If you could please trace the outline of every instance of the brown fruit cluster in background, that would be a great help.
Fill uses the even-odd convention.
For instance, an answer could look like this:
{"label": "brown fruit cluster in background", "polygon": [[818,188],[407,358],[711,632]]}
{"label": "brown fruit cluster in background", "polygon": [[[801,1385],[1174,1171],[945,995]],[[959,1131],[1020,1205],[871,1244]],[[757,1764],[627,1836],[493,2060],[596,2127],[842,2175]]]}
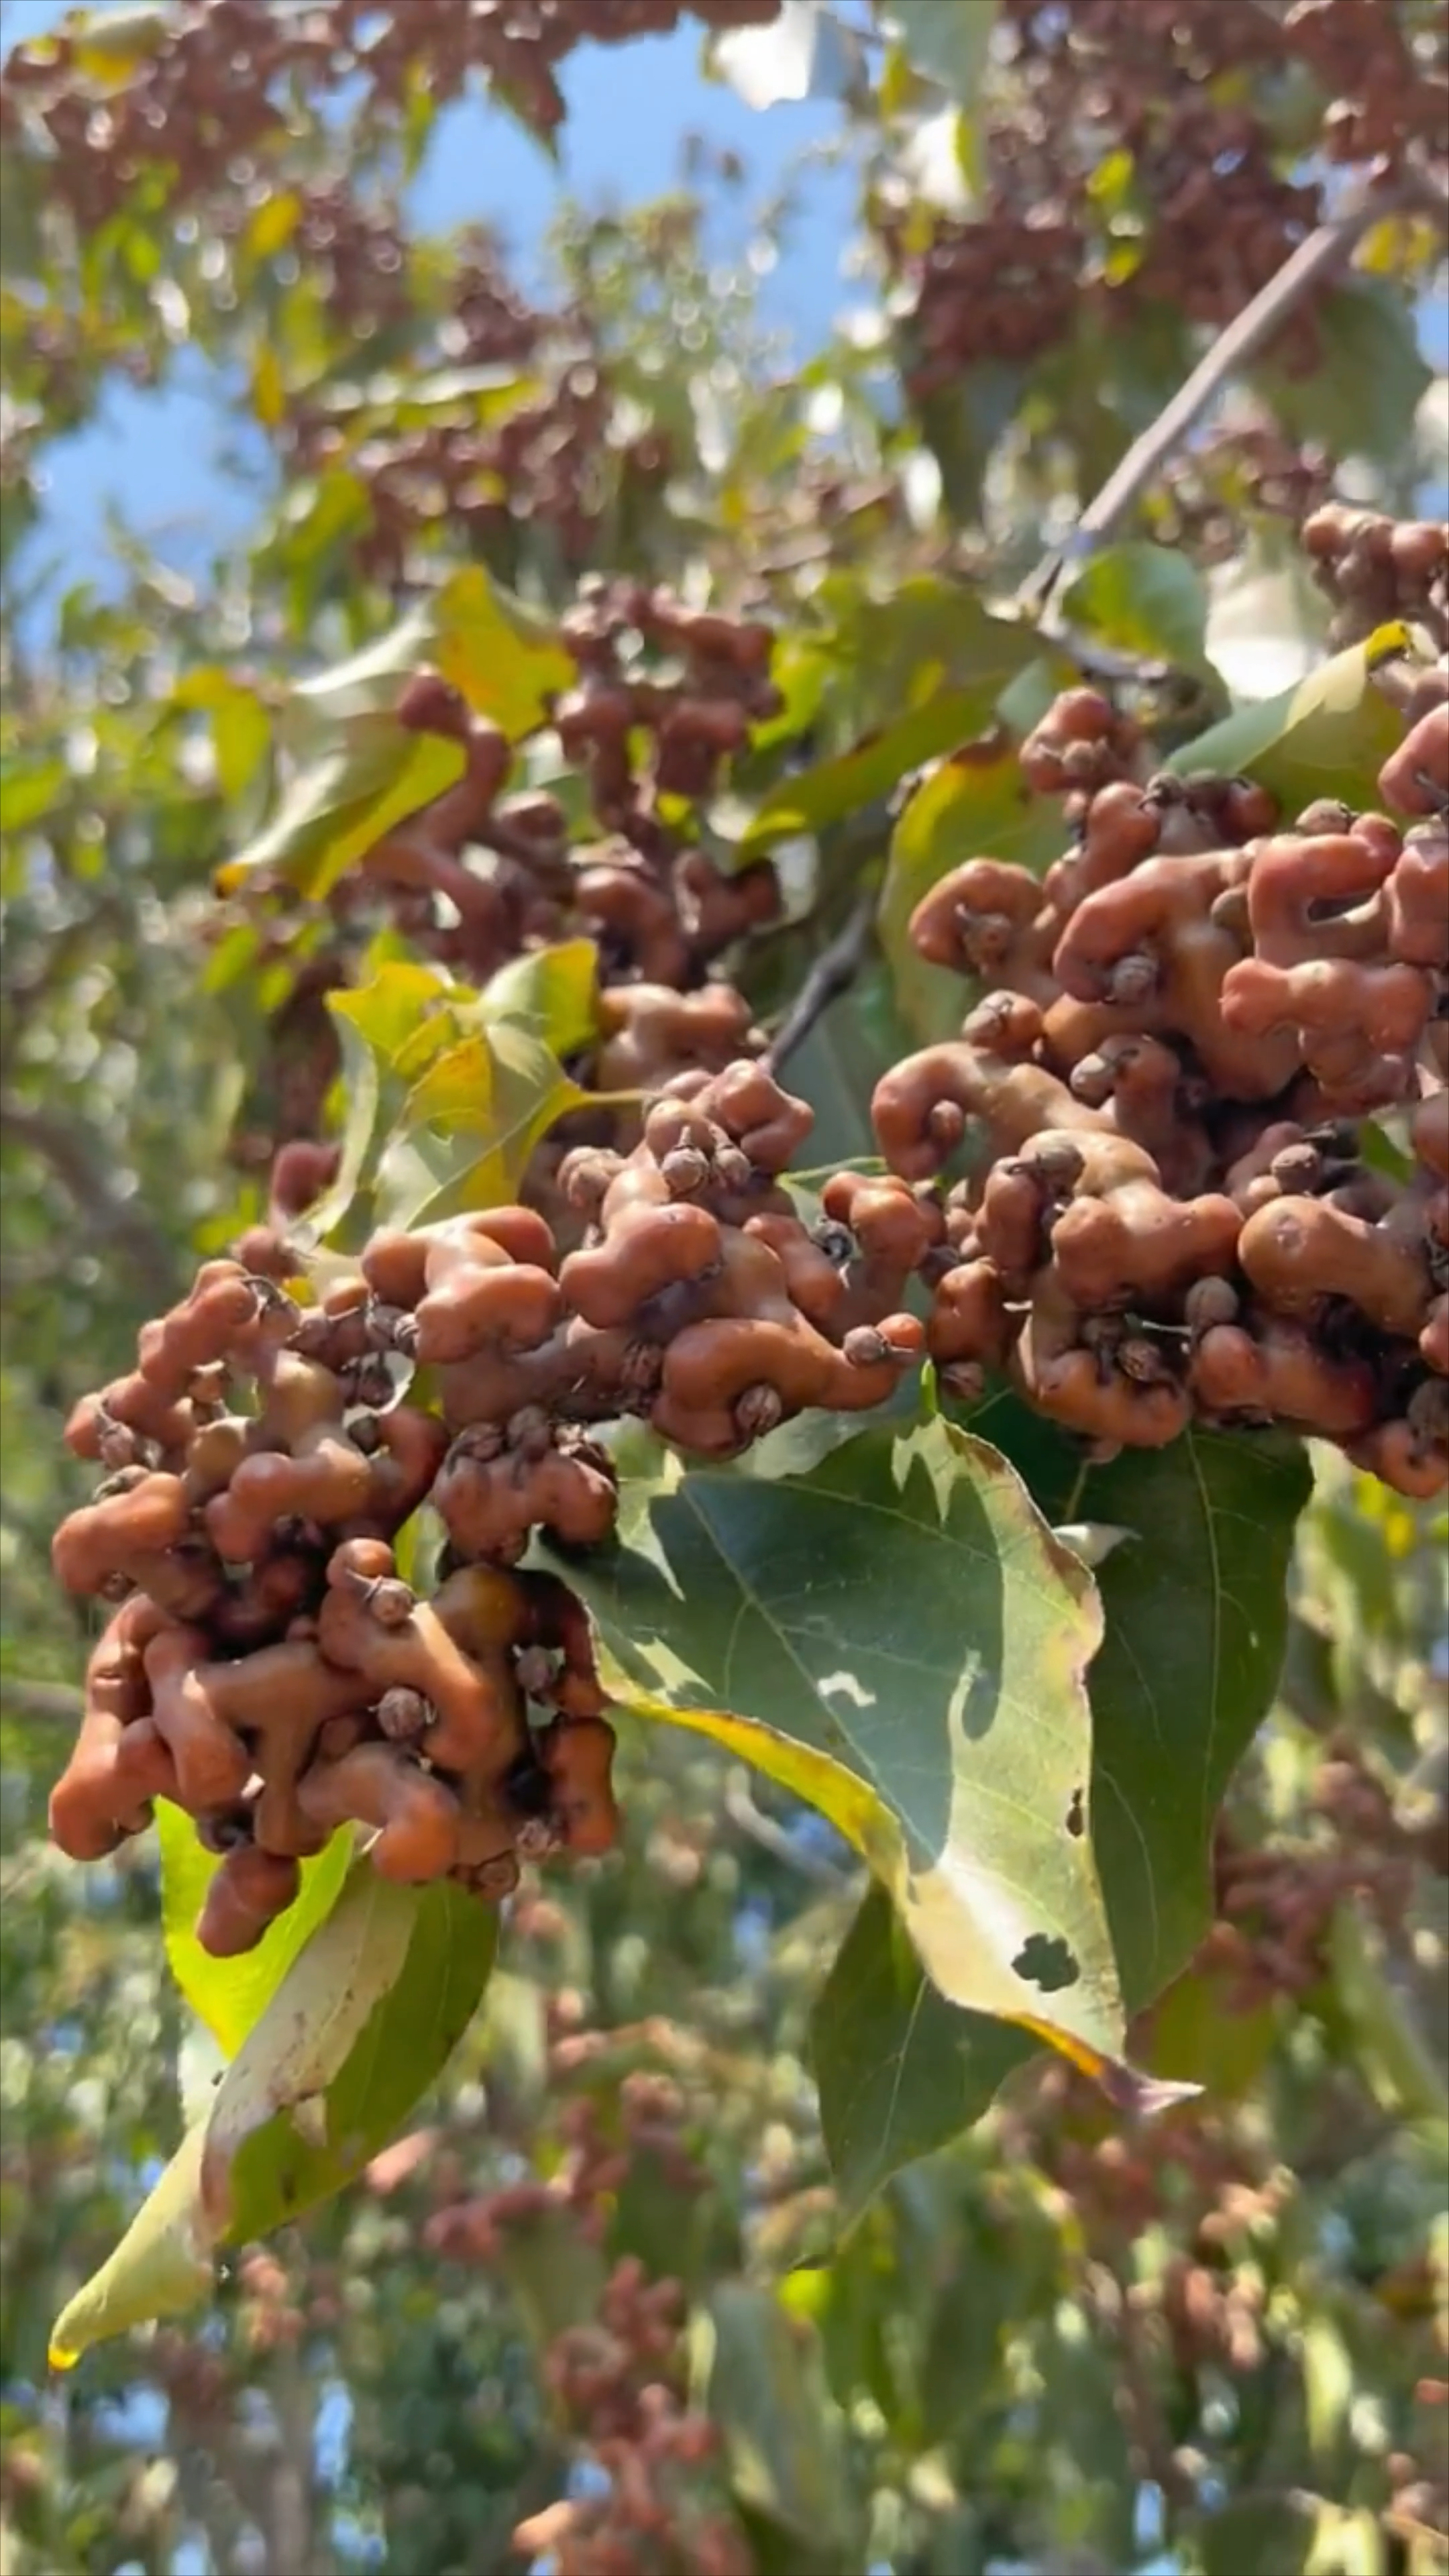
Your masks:
{"label": "brown fruit cluster in background", "polygon": [[[270,1016],[261,1074],[238,1119],[233,1156],[250,1171],[316,1134],[341,1058],[324,996],[349,980],[349,956],[384,922],[420,953],[478,986],[511,960],[567,938],[589,937],[597,949],[596,1039],[568,1064],[579,1082],[602,1093],[654,1090],[682,1072],[716,1072],[764,1043],[745,998],[717,971],[727,953],[780,918],[780,887],[768,859],[726,873],[696,841],[685,806],[706,802],[753,725],[779,706],[769,676],[770,630],[755,620],[687,607],[663,586],[585,580],[563,625],[580,679],[553,713],[570,766],[585,780],[601,838],[574,844],[565,807],[549,790],[511,787],[516,754],[500,728],[472,714],[458,692],[433,671],[421,671],[401,689],[396,712],[404,727],[457,743],[465,763],[459,780],[365,851],[328,897],[326,946],[316,950],[317,917],[294,914],[279,886],[261,928],[268,961],[292,967],[293,989]],[[535,1158],[527,1192],[563,1231],[569,1222],[552,1173],[573,1143],[636,1141],[638,1120],[604,1109],[563,1121]],[[265,1230],[247,1239],[252,1267],[274,1267],[268,1245],[326,1184],[319,1169],[308,1194],[273,1173]]]}
{"label": "brown fruit cluster in background", "polygon": [[1333,463],[1322,446],[1298,443],[1272,425],[1243,425],[1213,430],[1165,469],[1151,525],[1155,542],[1190,553],[1199,564],[1230,562],[1241,551],[1244,510],[1288,522],[1296,531],[1327,502],[1333,483]]}
{"label": "brown fruit cluster in background", "polygon": [[1396,1814],[1393,1799],[1350,1740],[1331,1743],[1314,1785],[1313,1803],[1321,1828],[1315,1840],[1297,1846],[1243,1842],[1220,1818],[1213,1849],[1215,1924],[1198,1954],[1197,1967],[1227,1977],[1229,2009],[1250,2014],[1282,1995],[1297,2001],[1321,1985],[1330,1972],[1329,1943],[1335,1911],[1343,1904],[1401,1942],[1415,1886],[1415,1859],[1429,1857],[1422,1831],[1406,1828]]}
{"label": "brown fruit cluster in background", "polygon": [[[1171,307],[1195,324],[1218,331],[1260,291],[1319,220],[1324,195],[1317,180],[1298,175],[1313,156],[1301,119],[1290,136],[1274,130],[1272,97],[1225,98],[1258,65],[1266,78],[1294,66],[1308,98],[1322,96],[1322,148],[1329,159],[1366,166],[1375,182],[1388,180],[1407,151],[1442,162],[1449,133],[1449,62],[1442,29],[1409,28],[1406,15],[1382,0],[1137,0],[1133,46],[1122,45],[1122,13],[1107,0],[1007,0],[1002,13],[1012,37],[1011,82],[996,110],[978,121],[979,201],[966,220],[938,217],[923,241],[920,210],[883,196],[875,211],[905,345],[904,380],[915,401],[926,402],[985,359],[1024,363],[1099,322],[1113,328]],[[1316,302],[1289,315],[1273,343],[1273,356],[1295,373],[1310,373],[1320,357]],[[1117,171],[1127,195],[1120,206],[1104,178]]]}
{"label": "brown fruit cluster in background", "polygon": [[169,166],[168,210],[217,194],[229,161],[286,138],[285,82],[298,77],[313,94],[359,88],[363,116],[396,123],[418,87],[442,105],[461,95],[475,70],[505,91],[528,121],[551,133],[566,115],[557,68],[581,41],[616,43],[647,34],[669,34],[686,17],[713,29],[770,23],[781,0],[409,0],[381,9],[374,0],[317,0],[299,13],[281,13],[269,0],[175,0],[162,31],[117,78],[98,84],[87,65],[85,44],[62,25],[39,42],[14,46],[6,62],[0,101],[12,131],[23,115],[38,121],[58,157],[58,198],[83,232],[97,229],[119,210],[143,166]]}
{"label": "brown fruit cluster in background", "polygon": [[[542,2359],[543,2381],[571,2450],[592,2466],[588,2486],[532,2514],[515,2530],[513,2546],[522,2557],[546,2556],[569,2576],[664,2576],[685,2567],[703,2576],[750,2576],[755,2562],[721,2481],[710,2474],[721,2447],[716,2425],[687,2403],[686,2287],[670,2274],[651,2280],[639,2258],[628,2254],[612,2263],[593,2314],[556,2335]],[[506,2269],[510,2244],[526,2249],[531,2231],[564,2219],[585,2246],[603,2246],[619,2199],[645,2157],[651,2174],[668,2191],[692,2196],[707,2189],[708,2175],[689,2144],[685,2089],[668,2073],[636,2066],[611,2093],[608,2120],[598,2100],[587,2092],[563,2103],[559,2122],[566,2148],[558,2170],[547,2182],[524,2180],[460,2199],[451,2196],[446,2173],[435,2174],[437,2206],[424,2231],[427,2248],[446,2262]],[[585,2031],[554,2038],[549,2051],[550,2080],[565,2086],[595,2059],[651,2038],[651,2024],[635,2030]]]}
{"label": "brown fruit cluster in background", "polygon": [[562,635],[579,667],[579,683],[556,701],[551,716],[567,761],[583,777],[604,842],[571,848],[568,818],[558,799],[544,790],[505,792],[515,756],[503,732],[469,712],[459,693],[434,673],[420,673],[399,695],[397,714],[404,727],[458,742],[466,764],[458,782],[367,851],[331,897],[342,918],[384,895],[396,926],[427,952],[479,982],[524,950],[582,934],[597,941],[602,985],[666,987],[683,996],[697,990],[722,952],[779,915],[775,870],[764,860],[727,876],[661,807],[661,799],[701,803],[715,791],[724,762],[747,746],[751,725],[778,710],[780,700],[767,675],[772,638],[766,626],[720,612],[688,609],[663,588],[591,578],[562,622]]}
{"label": "brown fruit cluster in background", "polygon": [[[1449,527],[1432,521],[1397,522],[1381,514],[1340,504],[1325,504],[1305,521],[1301,538],[1319,584],[1334,605],[1329,638],[1337,647],[1360,641],[1385,624],[1403,619],[1424,629],[1441,653],[1449,649]],[[1405,703],[1405,712],[1426,716],[1443,701],[1430,680],[1421,680],[1416,704]]]}

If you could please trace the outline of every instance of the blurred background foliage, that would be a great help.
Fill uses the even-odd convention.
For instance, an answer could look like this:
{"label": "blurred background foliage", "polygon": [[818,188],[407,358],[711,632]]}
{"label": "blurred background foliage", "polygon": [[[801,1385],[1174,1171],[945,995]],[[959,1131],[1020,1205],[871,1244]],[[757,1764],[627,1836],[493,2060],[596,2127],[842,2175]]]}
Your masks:
{"label": "blurred background foliage", "polygon": [[[1156,2568],[1225,2576],[1427,2576],[1443,2567],[1449,2409],[1445,1524],[1326,1464],[1302,1529],[1283,1691],[1230,1800],[1224,1922],[1141,2036],[1160,2071],[1205,2073],[1206,2097],[1131,2137],[1057,2068],[1029,2068],[976,2131],[896,2178],[842,2237],[818,2135],[806,2012],[859,1893],[830,1833],[684,1735],[626,1736],[624,1851],[514,1903],[503,1973],[417,2131],[305,2231],[236,2263],[206,2324],[107,2347],[64,2383],[46,2376],[45,2333],[174,2147],[187,2088],[207,2079],[164,1965],[154,1847],[81,1871],[46,1849],[43,1804],[75,1713],[85,1622],[49,1585],[48,1533],[78,1492],[58,1426],[188,1270],[261,1212],[260,1165],[309,1076],[307,997],[210,894],[268,802],[268,690],[368,643],[458,564],[477,561],[547,607],[592,566],[662,579],[775,617],[788,721],[823,760],[953,688],[1000,691],[968,622],[943,638],[909,581],[964,574],[1007,594],[1313,217],[1380,153],[1431,142],[1445,103],[1428,5],[1132,9],[906,0],[881,13],[796,0],[755,27],[675,32],[710,68],[677,190],[651,203],[559,201],[545,244],[418,225],[432,155],[479,149],[460,10],[199,6],[100,9],[85,26],[13,0],[0,96],[3,1020],[0,1030],[4,1451],[1,1509],[0,2570],[6,2576],[610,2570],[607,2500],[625,2451],[657,2458],[638,2374],[673,2380],[717,2438],[661,2459],[658,2569],[1066,2576]],[[1443,241],[1402,184],[1345,276],[1227,398],[1122,532],[1177,548],[1166,592],[1097,585],[1078,622],[1098,652],[1178,659],[1196,630],[1206,705],[1271,693],[1320,653],[1322,606],[1294,569],[1285,514],[1317,490],[1421,507],[1445,461]],[[155,394],[163,450],[178,387],[216,423],[216,551],[168,547],[122,502],[79,578],[52,506],[48,463],[128,388]],[[799,1059],[828,1157],[861,1150],[860,1104],[900,1003],[868,972]],[[780,854],[813,925],[767,944],[754,973],[770,1008],[849,907],[860,851],[817,809]],[[788,349],[766,288],[825,194],[845,211],[847,306]],[[499,60],[487,129],[546,166],[559,144],[547,61]],[[647,8],[613,64],[618,191],[655,47],[677,12]],[[811,101],[800,165],[768,148],[764,189],[736,151],[739,111]],[[766,731],[737,787],[757,807],[778,784]],[[1183,154],[1217,186],[1183,205]]]}

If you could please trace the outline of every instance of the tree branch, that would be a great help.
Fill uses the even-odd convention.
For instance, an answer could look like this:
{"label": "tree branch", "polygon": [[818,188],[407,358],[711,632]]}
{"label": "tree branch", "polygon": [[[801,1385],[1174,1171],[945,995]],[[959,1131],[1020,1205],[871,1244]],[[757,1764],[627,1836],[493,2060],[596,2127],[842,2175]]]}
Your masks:
{"label": "tree branch", "polygon": [[768,1070],[777,1077],[783,1064],[801,1047],[829,1006],[852,986],[863,965],[873,932],[879,891],[873,883],[863,890],[846,924],[819,954],[805,979],[798,996],[768,1044],[762,1060]]}
{"label": "tree branch", "polygon": [[730,1823],[778,1862],[819,1885],[844,1890],[853,1884],[853,1874],[829,1859],[796,1844],[785,1828],[759,1808],[751,1791],[748,1774],[743,1768],[732,1769],[727,1777],[723,1801],[724,1814]]}
{"label": "tree branch", "polygon": [[50,1169],[94,1234],[113,1245],[128,1261],[137,1283],[159,1312],[176,1294],[178,1262],[173,1245],[140,1204],[121,1197],[100,1155],[78,1124],[7,1094],[0,1098],[0,1137],[32,1153]]}
{"label": "tree branch", "polygon": [[1418,212],[1449,231],[1449,197],[1427,170],[1413,170],[1391,190],[1374,191],[1350,211],[1318,226],[1290,255],[1276,273],[1219,336],[1170,402],[1133,444],[1092,502],[1083,510],[1070,537],[1047,556],[1018,593],[1020,605],[1045,609],[1063,573],[1089,559],[1156,475],[1223,387],[1273,336],[1314,287],[1326,281],[1374,225],[1397,214]]}

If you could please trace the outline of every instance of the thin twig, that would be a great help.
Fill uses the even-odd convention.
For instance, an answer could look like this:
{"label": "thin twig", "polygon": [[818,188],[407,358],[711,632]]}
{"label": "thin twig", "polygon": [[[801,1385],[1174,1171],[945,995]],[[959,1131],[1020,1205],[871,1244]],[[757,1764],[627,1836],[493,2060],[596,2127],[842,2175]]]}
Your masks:
{"label": "thin twig", "polygon": [[1166,407],[1137,439],[1079,519],[1070,537],[1029,576],[1018,595],[1021,606],[1044,609],[1064,571],[1082,564],[1098,548],[1132,504],[1151,483],[1226,382],[1268,342],[1307,295],[1345,261],[1366,231],[1395,214],[1418,212],[1449,226],[1449,199],[1428,172],[1416,172],[1395,190],[1374,192],[1352,210],[1315,228],[1217,339]]}
{"label": "thin twig", "polygon": [[863,965],[873,933],[878,896],[874,883],[864,889],[844,926],[824,948],[809,971],[799,993],[765,1051],[763,1063],[776,1076],[787,1059],[800,1048],[831,1004],[850,989]]}

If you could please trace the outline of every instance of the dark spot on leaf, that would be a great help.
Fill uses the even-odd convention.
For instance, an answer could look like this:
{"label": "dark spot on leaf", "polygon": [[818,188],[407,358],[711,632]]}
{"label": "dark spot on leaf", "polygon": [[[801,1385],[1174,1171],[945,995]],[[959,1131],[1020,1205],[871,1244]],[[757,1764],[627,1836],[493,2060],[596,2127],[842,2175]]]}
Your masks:
{"label": "dark spot on leaf", "polygon": [[1080,1786],[1073,1791],[1065,1822],[1067,1832],[1075,1838],[1080,1838],[1085,1830],[1084,1801],[1083,1792]]}
{"label": "dark spot on leaf", "polygon": [[1070,1946],[1063,1938],[1033,1932],[1012,1963],[1015,1973],[1050,1994],[1071,1986],[1080,1979],[1080,1967]]}

